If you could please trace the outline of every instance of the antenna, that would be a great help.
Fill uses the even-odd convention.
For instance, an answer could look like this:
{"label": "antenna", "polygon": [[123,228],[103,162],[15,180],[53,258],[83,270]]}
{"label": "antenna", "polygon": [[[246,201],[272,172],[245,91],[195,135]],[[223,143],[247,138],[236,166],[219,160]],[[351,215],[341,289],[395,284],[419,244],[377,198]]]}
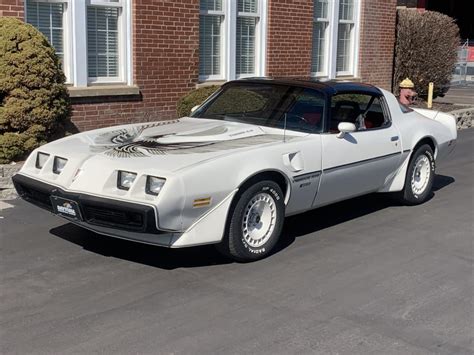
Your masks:
{"label": "antenna", "polygon": [[285,112],[284,117],[284,129],[283,142],[286,142],[286,135],[287,119],[287,112]]}

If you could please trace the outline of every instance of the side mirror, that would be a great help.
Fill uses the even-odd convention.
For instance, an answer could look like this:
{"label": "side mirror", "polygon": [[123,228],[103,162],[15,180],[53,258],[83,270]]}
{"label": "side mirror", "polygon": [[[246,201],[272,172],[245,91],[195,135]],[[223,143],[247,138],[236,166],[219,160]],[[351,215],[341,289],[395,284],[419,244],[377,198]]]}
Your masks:
{"label": "side mirror", "polygon": [[191,108],[191,113],[194,113],[200,106],[201,105],[197,105]]}
{"label": "side mirror", "polygon": [[354,132],[356,131],[356,127],[354,123],[346,122],[342,122],[338,124],[338,129],[340,132],[337,136],[338,138],[342,138],[344,137],[346,133]]}

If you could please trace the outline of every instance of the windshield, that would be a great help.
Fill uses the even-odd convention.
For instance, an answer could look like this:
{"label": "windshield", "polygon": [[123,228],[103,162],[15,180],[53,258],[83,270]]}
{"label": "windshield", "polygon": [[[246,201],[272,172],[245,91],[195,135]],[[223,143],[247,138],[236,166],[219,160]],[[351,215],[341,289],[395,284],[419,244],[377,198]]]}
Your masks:
{"label": "windshield", "polygon": [[284,128],[304,132],[321,132],[323,120],[324,105],[325,101],[322,92],[311,89],[286,85],[251,83],[236,83],[226,85],[216,96],[194,113],[192,117],[242,122],[270,127]]}

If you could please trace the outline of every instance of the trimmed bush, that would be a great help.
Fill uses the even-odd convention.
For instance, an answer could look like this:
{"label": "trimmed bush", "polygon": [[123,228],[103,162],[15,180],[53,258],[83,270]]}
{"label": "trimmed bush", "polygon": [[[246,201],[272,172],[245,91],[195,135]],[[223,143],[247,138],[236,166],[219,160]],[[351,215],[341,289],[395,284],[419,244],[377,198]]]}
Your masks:
{"label": "trimmed bush", "polygon": [[398,19],[396,40],[393,91],[398,94],[399,90],[398,86],[401,81],[407,77],[411,79],[415,85],[415,90],[422,96],[426,96],[428,91],[428,84],[433,81],[436,96],[447,91],[455,64],[457,60],[457,48],[460,42],[459,35],[459,29],[452,18],[438,12],[428,11],[421,13],[414,10],[404,9],[398,11]]}
{"label": "trimmed bush", "polygon": [[58,58],[54,49],[42,34],[32,26],[14,18],[3,16],[0,20],[0,163],[7,163],[13,160],[20,159],[32,150],[47,141],[59,126],[69,115],[68,93],[64,84],[65,78]]}
{"label": "trimmed bush", "polygon": [[177,113],[179,117],[189,116],[193,107],[201,104],[218,89],[221,87],[219,86],[209,86],[205,87],[199,88],[190,92],[183,97],[178,101],[177,108]]}

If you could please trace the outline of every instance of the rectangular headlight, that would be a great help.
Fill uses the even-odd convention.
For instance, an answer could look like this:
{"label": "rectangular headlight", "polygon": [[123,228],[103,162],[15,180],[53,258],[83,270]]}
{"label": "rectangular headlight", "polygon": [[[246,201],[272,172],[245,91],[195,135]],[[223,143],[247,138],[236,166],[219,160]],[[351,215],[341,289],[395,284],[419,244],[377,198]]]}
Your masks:
{"label": "rectangular headlight", "polygon": [[37,167],[35,168],[41,169],[44,165],[48,159],[50,155],[51,154],[41,153],[43,152],[38,152],[37,154],[35,166]]}
{"label": "rectangular headlight", "polygon": [[146,189],[146,193],[148,194],[157,196],[160,192],[166,180],[162,178],[151,176],[147,176]]}
{"label": "rectangular headlight", "polygon": [[132,172],[122,171],[118,171],[117,187],[120,189],[125,190],[129,190],[136,178],[137,174]]}
{"label": "rectangular headlight", "polygon": [[58,174],[60,174],[64,168],[68,160],[67,159],[56,156],[54,159],[53,166],[53,173]]}

